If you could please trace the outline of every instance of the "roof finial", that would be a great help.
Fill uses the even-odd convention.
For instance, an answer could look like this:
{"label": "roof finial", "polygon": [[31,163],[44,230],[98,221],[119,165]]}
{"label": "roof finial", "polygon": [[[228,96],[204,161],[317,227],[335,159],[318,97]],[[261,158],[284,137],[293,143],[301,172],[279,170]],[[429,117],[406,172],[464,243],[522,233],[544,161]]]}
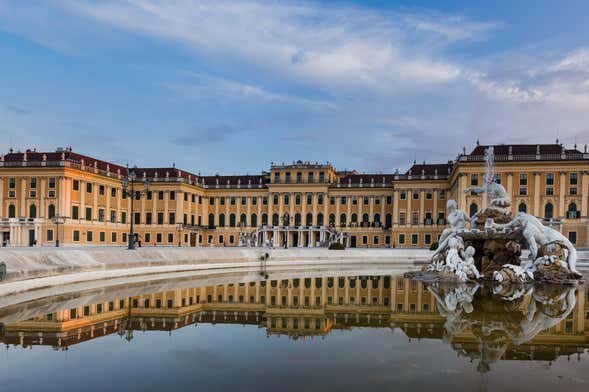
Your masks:
{"label": "roof finial", "polygon": [[478,138],[477,137],[476,145],[479,146],[480,144],[480,142]]}

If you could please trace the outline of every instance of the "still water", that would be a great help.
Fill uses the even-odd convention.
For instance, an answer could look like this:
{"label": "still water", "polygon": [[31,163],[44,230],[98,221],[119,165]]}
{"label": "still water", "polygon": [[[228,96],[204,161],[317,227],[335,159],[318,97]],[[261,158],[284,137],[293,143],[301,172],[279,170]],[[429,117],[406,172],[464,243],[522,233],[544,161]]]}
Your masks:
{"label": "still water", "polygon": [[227,276],[220,275],[104,288],[35,300],[0,309],[0,339],[4,345],[0,355],[0,389],[4,391],[207,390],[257,391],[262,390],[434,390],[438,391],[489,390],[550,391],[560,387],[572,392],[589,389],[589,295],[585,286],[573,287],[539,286],[523,289],[470,285],[454,286],[428,285],[395,275],[361,272],[296,272],[273,274],[263,281],[255,273]]}

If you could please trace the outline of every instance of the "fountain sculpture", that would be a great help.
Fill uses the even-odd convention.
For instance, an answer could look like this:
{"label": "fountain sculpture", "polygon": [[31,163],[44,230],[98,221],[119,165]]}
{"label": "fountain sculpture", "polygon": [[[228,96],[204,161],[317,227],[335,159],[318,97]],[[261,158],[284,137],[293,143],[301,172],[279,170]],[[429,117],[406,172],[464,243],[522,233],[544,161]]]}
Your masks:
{"label": "fountain sculpture", "polygon": [[[464,193],[483,194],[488,198],[488,207],[482,209],[469,218],[466,213],[458,209],[455,200],[448,200],[447,205],[449,227],[443,231],[439,241],[439,245],[432,257],[431,263],[424,268],[425,274],[409,274],[413,277],[425,277],[429,279],[464,282],[485,279],[499,282],[526,283],[533,281],[545,281],[563,283],[573,283],[583,277],[576,269],[576,250],[571,242],[559,232],[542,224],[539,218],[521,211],[513,217],[510,208],[510,199],[504,187],[495,181],[493,147],[489,147],[485,152],[486,168],[483,187],[472,187],[464,189]],[[526,259],[521,258],[521,249],[528,249],[530,256]]]}

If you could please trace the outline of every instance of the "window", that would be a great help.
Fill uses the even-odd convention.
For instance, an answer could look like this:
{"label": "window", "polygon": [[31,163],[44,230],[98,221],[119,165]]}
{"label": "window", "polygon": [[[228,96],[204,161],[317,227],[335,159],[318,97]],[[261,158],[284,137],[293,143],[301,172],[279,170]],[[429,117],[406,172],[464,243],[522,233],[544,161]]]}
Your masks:
{"label": "window", "polygon": [[246,205],[247,201],[247,198],[245,197],[241,197],[241,203],[242,205]]}
{"label": "window", "polygon": [[553,207],[552,203],[548,203],[545,205],[545,209],[544,214],[545,219],[553,219]]}
{"label": "window", "polygon": [[105,193],[105,189],[104,185],[100,185],[99,188],[99,195],[104,195]]}
{"label": "window", "polygon": [[528,185],[528,181],[527,174],[525,173],[521,173],[519,178],[519,182],[520,186],[526,186]]}
{"label": "window", "polygon": [[55,206],[52,204],[51,203],[48,207],[48,212],[47,217],[50,219],[54,218],[56,214],[55,213]]}
{"label": "window", "polygon": [[72,187],[74,191],[78,191],[79,189],[79,181],[77,180],[73,180],[72,185]]}
{"label": "window", "polygon": [[54,237],[53,239],[53,231],[52,229],[48,229],[46,233],[47,242],[48,241],[53,241]]}
{"label": "window", "polygon": [[362,243],[363,245],[367,245],[368,243],[368,236],[364,236],[366,235],[362,236]]}
{"label": "window", "polygon": [[164,214],[162,212],[158,212],[157,215],[157,224],[162,225],[164,222]]}
{"label": "window", "polygon": [[147,212],[146,215],[146,222],[144,222],[148,225],[151,225],[152,223],[152,214],[151,212]]}
{"label": "window", "polygon": [[88,221],[92,220],[92,208],[90,207],[86,207],[85,214],[85,220],[89,220]]}
{"label": "window", "polygon": [[123,211],[122,213],[121,211],[121,223],[126,224],[127,222],[127,213]]}
{"label": "window", "polygon": [[36,218],[37,216],[37,208],[35,204],[31,204],[29,208],[29,218]]}
{"label": "window", "polygon": [[573,244],[576,244],[577,240],[577,233],[573,231],[572,231],[568,233],[568,237],[569,241]]}
{"label": "window", "polygon": [[86,183],[86,192],[88,193],[92,193],[93,189],[93,184],[91,183]]}
{"label": "window", "polygon": [[284,201],[284,205],[288,205],[289,203],[289,195],[284,195],[283,199]]}
{"label": "window", "polygon": [[225,227],[226,224],[225,219],[225,213],[224,215],[223,213],[219,215],[219,226],[221,227]]}
{"label": "window", "polygon": [[312,195],[307,195],[307,196],[306,200],[307,199],[306,203],[307,205],[311,205],[312,203]]}
{"label": "window", "polygon": [[115,198],[117,195],[117,189],[115,188],[111,188],[111,197]]}
{"label": "window", "polygon": [[156,241],[157,243],[161,243],[163,240],[162,233],[156,233]]}
{"label": "window", "polygon": [[80,240],[80,231],[78,230],[74,230],[73,233],[73,241],[75,242],[79,242]]}
{"label": "window", "polygon": [[342,213],[340,216],[340,226],[345,226],[346,224],[346,214]]}
{"label": "window", "polygon": [[405,234],[399,234],[398,240],[399,244],[405,244]]}
{"label": "window", "polygon": [[77,206],[72,206],[72,219],[79,219],[79,207]]}
{"label": "window", "polygon": [[51,189],[55,189],[56,185],[56,179],[52,177],[51,176],[48,180],[48,187]]}
{"label": "window", "polygon": [[116,243],[117,241],[117,234],[116,232],[112,232],[111,235],[111,241],[112,243]]}
{"label": "window", "polygon": [[230,227],[235,227],[236,225],[236,218],[235,214],[231,213],[233,214],[230,214],[229,219],[229,223]]}
{"label": "window", "polygon": [[572,195],[577,195],[577,187],[570,187],[569,190],[569,194]]}
{"label": "window", "polygon": [[553,196],[554,194],[554,188],[552,187],[546,187],[546,195],[549,196]]}
{"label": "window", "polygon": [[369,203],[369,197],[365,196],[364,196],[363,200],[363,204],[366,205],[370,204]]}
{"label": "window", "polygon": [[520,203],[518,207],[518,211],[521,212],[522,212],[526,213],[527,211],[527,205],[524,203]]}
{"label": "window", "polygon": [[16,210],[15,205],[11,204],[8,208],[8,217],[11,218],[15,218],[16,216]]}
{"label": "window", "polygon": [[318,197],[318,201],[317,201],[319,205],[323,205],[323,203],[324,199],[322,194],[319,194]]}
{"label": "window", "polygon": [[169,215],[169,224],[175,224],[175,212],[170,212]]}
{"label": "window", "polygon": [[570,173],[569,176],[569,184],[572,185],[577,185],[578,183],[578,177],[577,173]]}
{"label": "window", "polygon": [[250,226],[253,227],[257,227],[257,216],[255,213],[251,215],[250,222]]}
{"label": "window", "polygon": [[392,204],[392,196],[387,196],[386,199],[386,204],[388,205]]}
{"label": "window", "polygon": [[399,198],[402,200],[405,200],[407,196],[406,197],[406,193],[405,191],[401,191],[400,194]]}
{"label": "window", "polygon": [[357,205],[358,203],[358,198],[355,196],[353,196],[352,199],[352,205]]}
{"label": "window", "polygon": [[279,198],[277,194],[274,194],[273,197],[273,203],[274,205],[278,205],[279,201]]}
{"label": "window", "polygon": [[214,205],[215,203],[215,199],[214,197],[210,197],[209,200],[209,205]]}
{"label": "window", "polygon": [[174,241],[174,234],[172,233],[168,233],[168,243],[173,243]]}
{"label": "window", "polygon": [[170,191],[169,194],[170,200],[175,200],[176,196],[176,192],[174,191]]}
{"label": "window", "polygon": [[87,231],[86,234],[86,241],[88,242],[92,242],[93,240],[93,232],[91,231]]}
{"label": "window", "polygon": [[472,203],[470,206],[469,210],[470,214],[470,217],[473,217],[478,211],[478,205],[476,203]]}
{"label": "window", "polygon": [[262,200],[262,204],[264,205],[268,205],[268,198],[267,196],[263,196]]}
{"label": "window", "polygon": [[98,221],[100,222],[104,222],[105,217],[105,213],[104,209],[99,209],[98,212]]}
{"label": "window", "polygon": [[547,173],[546,176],[546,185],[549,186],[553,186],[554,184],[554,174],[552,173]]}
{"label": "window", "polygon": [[139,212],[135,212],[134,215],[134,224],[138,225],[141,224],[141,213]]}
{"label": "window", "polygon": [[573,202],[568,205],[567,216],[568,219],[575,219],[580,218],[580,213],[581,212],[577,211],[577,207],[576,203]]}
{"label": "window", "polygon": [[388,228],[392,227],[392,214],[388,213],[385,216],[385,227]]}
{"label": "window", "polygon": [[427,200],[431,200],[433,197],[433,195],[431,191],[427,191],[426,194],[426,198]]}
{"label": "window", "polygon": [[526,196],[527,194],[527,188],[525,187],[520,187],[519,190],[519,195],[522,196]]}
{"label": "window", "polygon": [[424,239],[425,246],[426,245],[430,245],[431,243],[431,234],[425,234]]}
{"label": "window", "polygon": [[105,232],[99,232],[99,241],[101,242],[105,242]]}
{"label": "window", "polygon": [[478,186],[478,174],[474,173],[472,175],[471,173],[471,178],[470,185],[473,186]]}
{"label": "window", "polygon": [[402,225],[406,225],[406,212],[402,211],[399,216],[399,224]]}
{"label": "window", "polygon": [[16,187],[16,179],[14,178],[10,178],[9,181],[9,188],[11,189],[15,189]]}
{"label": "window", "polygon": [[411,237],[411,241],[412,245],[417,245],[418,243],[418,234],[412,234]]}
{"label": "window", "polygon": [[336,198],[333,196],[331,196],[330,199],[330,205],[335,205]]}
{"label": "window", "polygon": [[418,200],[419,198],[419,192],[416,192],[416,191],[412,193],[412,197],[414,200]]}
{"label": "window", "polygon": [[340,204],[346,205],[347,203],[347,198],[346,196],[342,196],[340,202],[342,203]]}
{"label": "window", "polygon": [[151,234],[149,233],[145,233],[144,235],[144,239],[146,243],[152,242],[151,241]]}

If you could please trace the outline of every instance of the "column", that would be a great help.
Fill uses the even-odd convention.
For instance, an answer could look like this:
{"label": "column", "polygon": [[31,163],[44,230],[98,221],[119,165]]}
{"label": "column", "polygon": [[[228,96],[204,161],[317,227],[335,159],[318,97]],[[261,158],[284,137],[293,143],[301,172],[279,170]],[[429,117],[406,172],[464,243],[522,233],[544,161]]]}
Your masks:
{"label": "column", "polygon": [[410,228],[412,225],[412,206],[413,192],[410,188],[408,191],[407,189],[407,223]]}
{"label": "column", "polygon": [[559,212],[555,213],[555,218],[557,217],[562,218],[560,217],[565,217],[566,213],[565,212],[565,197],[566,193],[565,189],[566,179],[566,173],[564,172],[560,172],[560,177],[559,196],[558,211]]}
{"label": "column", "polygon": [[93,203],[92,216],[93,220],[97,220],[98,218],[98,184],[94,183],[92,184],[93,196]]}
{"label": "column", "polygon": [[423,189],[419,191],[420,203],[419,220],[419,224],[422,225],[423,225],[425,217],[425,202],[424,191]]}
{"label": "column", "polygon": [[438,191],[439,190],[435,189],[433,191],[433,208],[432,217],[434,225],[437,225],[438,223],[437,218],[438,220]]}
{"label": "column", "polygon": [[589,199],[589,171],[587,171],[582,173],[581,180],[581,190],[580,194],[582,198],[581,203],[581,217],[586,219],[589,215],[588,209]]}
{"label": "column", "polygon": [[459,195],[458,200],[457,200],[459,204],[458,208],[463,211],[468,211],[467,207],[466,194],[463,190],[467,188],[467,177],[465,173],[460,173],[459,176],[459,186],[458,191]]}
{"label": "column", "polygon": [[400,217],[399,212],[399,191],[394,189],[393,194],[393,225],[398,225],[399,223]]}
{"label": "column", "polygon": [[[541,216],[540,207],[540,184],[541,180],[539,172],[535,172],[534,175],[534,187],[533,204],[534,202],[533,209],[533,214],[536,216]],[[517,211],[517,206],[515,206],[515,207]]]}
{"label": "column", "polygon": [[79,180],[79,186],[80,204],[80,208],[79,215],[81,219],[85,219],[86,209],[86,185],[85,181],[81,180]]}
{"label": "column", "polygon": [[[4,203],[4,178],[0,177],[0,219],[1,219],[8,216],[7,213],[5,216]],[[0,240],[1,242],[1,238]]]}

